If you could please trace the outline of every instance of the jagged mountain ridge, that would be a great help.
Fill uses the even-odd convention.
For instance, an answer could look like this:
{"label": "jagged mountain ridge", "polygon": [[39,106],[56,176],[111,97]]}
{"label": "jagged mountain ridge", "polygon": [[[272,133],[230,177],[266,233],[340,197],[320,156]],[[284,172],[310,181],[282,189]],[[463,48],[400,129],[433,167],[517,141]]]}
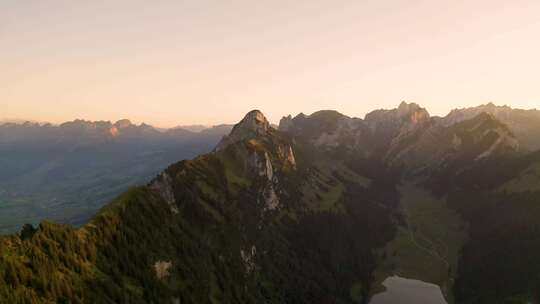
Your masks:
{"label": "jagged mountain ridge", "polygon": [[519,143],[507,126],[497,120],[489,114],[482,113],[472,118],[446,127],[433,122],[424,128],[394,139],[390,149],[385,156],[385,160],[390,164],[403,166],[407,169],[418,171],[425,170],[432,171],[448,165],[453,162],[460,161],[480,160],[492,157],[498,157],[511,156],[519,152]]}
{"label": "jagged mountain ridge", "polygon": [[76,120],[65,122],[59,125],[55,125],[48,123],[35,123],[31,122],[17,123],[7,122],[0,125],[0,144],[15,144],[52,141],[57,143],[78,141],[83,144],[85,143],[90,144],[104,143],[117,140],[126,140],[167,141],[172,142],[197,137],[201,134],[219,134],[219,136],[225,135],[232,129],[232,125],[219,125],[202,129],[196,132],[181,128],[159,129],[144,123],[138,125],[134,124],[128,119],[122,119],[113,123],[109,121],[92,121],[77,119]]}
{"label": "jagged mountain ridge", "polygon": [[[86,225],[78,229],[43,222],[36,230],[29,228],[19,236],[0,237],[0,269],[8,271],[9,275],[0,279],[0,299],[10,301],[21,299],[38,302],[71,300],[75,302],[96,303],[120,302],[141,303],[155,302],[206,303],[312,303],[317,301],[351,303],[365,303],[370,289],[370,275],[375,266],[374,248],[382,246],[392,236],[391,210],[395,199],[390,187],[385,193],[372,188],[370,180],[345,167],[337,161],[328,159],[314,149],[296,145],[289,136],[268,126],[261,112],[252,112],[222,141],[214,152],[172,165],[147,186],[131,190],[107,206]],[[41,257],[40,261],[29,259],[28,252]]]}
{"label": "jagged mountain ridge", "polygon": [[532,109],[528,110],[518,109],[514,109],[508,106],[497,106],[491,102],[487,104],[475,107],[465,108],[452,110],[448,115],[444,117],[442,123],[446,125],[454,124],[461,121],[466,120],[485,112],[494,116],[495,118],[508,126],[518,139],[522,147],[531,151],[536,151],[540,149],[540,110]]}
{"label": "jagged mountain ridge", "polygon": [[[515,139],[508,127],[489,114],[482,114],[449,126],[436,126],[440,119],[427,116],[419,106],[402,104],[400,110],[379,111],[369,126],[364,120],[352,119],[333,111],[327,111],[285,119],[279,130],[275,130],[259,111],[250,112],[211,153],[172,165],[147,186],[131,190],[106,207],[86,225],[80,229],[43,222],[36,230],[28,226],[18,235],[0,237],[0,268],[6,275],[0,278],[0,299],[13,302],[22,299],[36,302],[67,301],[94,303],[120,302],[141,303],[157,302],[190,303],[366,303],[373,290],[373,273],[381,257],[376,253],[394,237],[397,228],[407,226],[406,215],[400,208],[396,185],[401,176],[392,171],[390,159],[408,161],[418,152],[411,147],[421,147],[429,131],[440,136],[436,142],[445,153],[441,156],[429,150],[439,161],[428,188],[443,195],[450,195],[449,202],[469,221],[477,220],[475,208],[479,201],[464,207],[454,197],[457,191],[484,191],[477,175],[499,163],[509,164],[523,156],[517,152]],[[507,293],[503,288],[494,293],[482,287],[482,275],[467,273],[465,266],[460,266],[456,296],[465,303],[493,303],[493,299],[529,298],[529,286],[514,285]],[[468,244],[463,264],[481,259],[487,252]],[[485,232],[474,224],[473,239],[484,244]],[[516,169],[502,177],[498,184],[514,179],[521,171]],[[520,232],[524,230],[503,214],[502,222]],[[490,218],[497,216],[497,204],[488,205]],[[527,211],[518,206],[508,215],[515,216]],[[399,153],[378,155],[385,148]],[[522,169],[533,170],[527,158]],[[450,144],[454,147],[449,159],[446,146]],[[536,261],[532,254],[526,258],[530,264]],[[368,161],[363,162],[355,158],[358,154]],[[384,167],[369,168],[370,162]],[[482,295],[481,302],[476,301],[478,292]],[[356,136],[358,141],[347,141]]]}
{"label": "jagged mountain ridge", "polygon": [[293,118],[289,115],[280,121],[279,129],[290,133],[294,136],[299,136],[318,147],[328,150],[338,148],[349,152],[359,153],[367,157],[377,154],[389,148],[392,139],[398,137],[400,133],[411,132],[424,123],[430,118],[426,110],[415,104],[407,104],[403,102],[397,109],[389,110],[377,110],[367,114],[365,119],[351,118],[335,111],[320,111],[308,116],[300,114]]}
{"label": "jagged mountain ridge", "polygon": [[[416,104],[402,102],[397,109],[389,110],[377,110],[367,114],[365,119],[351,118],[334,111],[324,111],[316,112],[309,116],[301,114],[293,118],[291,116],[285,117],[280,121],[280,129],[326,150],[332,150],[344,153],[360,155],[366,158],[377,158],[390,165],[402,167],[414,171],[437,168],[444,162],[455,160],[467,155],[471,159],[481,159],[495,154],[516,153],[520,150],[520,142],[515,137],[511,129],[491,114],[482,112],[467,119],[457,120],[453,123],[449,123],[450,118],[431,117],[427,110]],[[471,155],[471,148],[477,144],[482,146],[485,150],[475,150],[476,155]]]}

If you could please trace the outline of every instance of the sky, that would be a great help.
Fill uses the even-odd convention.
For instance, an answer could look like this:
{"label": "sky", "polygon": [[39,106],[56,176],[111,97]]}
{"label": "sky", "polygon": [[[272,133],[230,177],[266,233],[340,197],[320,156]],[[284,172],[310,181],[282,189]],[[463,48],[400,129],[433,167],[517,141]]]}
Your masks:
{"label": "sky", "polygon": [[78,118],[92,120],[116,120],[125,118],[162,127],[192,124],[236,123],[250,109],[259,109],[274,123],[287,114],[310,113],[323,109],[334,109],[350,116],[362,117],[372,109],[396,107],[402,100],[419,103],[435,115],[444,115],[452,109],[488,103],[523,108],[540,108],[540,0],[488,1],[397,0],[331,1],[305,0],[286,1],[218,0],[169,1],[165,0],[102,0],[82,1],[60,0],[0,0],[0,118],[24,119],[57,123]]}

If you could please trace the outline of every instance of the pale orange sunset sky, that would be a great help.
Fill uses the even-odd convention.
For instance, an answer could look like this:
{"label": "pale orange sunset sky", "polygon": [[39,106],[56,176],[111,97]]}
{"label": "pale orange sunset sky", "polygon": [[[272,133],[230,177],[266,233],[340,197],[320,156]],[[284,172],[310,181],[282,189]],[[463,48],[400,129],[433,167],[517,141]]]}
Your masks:
{"label": "pale orange sunset sky", "polygon": [[395,107],[401,100],[414,101],[428,108],[432,114],[443,115],[453,108],[490,102],[525,108],[540,108],[540,0],[497,1],[417,1],[413,0],[335,1],[238,1],[95,0],[91,1],[51,0],[0,0],[0,118],[14,118],[58,122],[79,118],[94,120],[114,120],[125,118],[164,127],[193,123],[211,124],[236,122],[250,109],[259,108],[275,123],[285,114],[309,113],[321,109],[335,109],[348,115],[362,117],[371,109]]}

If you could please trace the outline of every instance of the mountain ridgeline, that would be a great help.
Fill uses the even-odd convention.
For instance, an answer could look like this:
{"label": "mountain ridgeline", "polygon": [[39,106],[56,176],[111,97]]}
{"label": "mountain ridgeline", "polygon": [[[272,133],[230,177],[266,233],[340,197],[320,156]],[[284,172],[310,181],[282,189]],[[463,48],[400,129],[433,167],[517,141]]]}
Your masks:
{"label": "mountain ridgeline", "polygon": [[414,103],[408,104],[403,101],[397,109],[389,110],[379,110],[369,113],[364,120],[357,118],[351,118],[334,111],[321,111],[308,116],[301,114],[293,118],[289,116],[282,119],[279,128],[323,150],[333,152],[343,156],[376,159],[391,167],[402,167],[414,172],[426,170],[432,171],[446,164],[460,160],[472,160],[514,154],[528,148],[514,136],[517,131],[510,128],[491,114],[483,112],[467,120],[455,119],[453,125],[445,123],[446,119],[431,117],[427,111]]}
{"label": "mountain ridgeline", "polygon": [[24,223],[38,224],[42,219],[48,219],[63,223],[82,224],[90,218],[106,203],[133,185],[146,183],[170,164],[182,159],[188,159],[211,150],[225,134],[229,132],[232,126],[218,126],[195,132],[178,128],[165,130],[159,130],[146,124],[136,125],[125,119],[114,123],[103,121],[96,122],[77,120],[58,125],[30,123],[8,123],[0,125],[0,198],[0,233],[17,232]]}
{"label": "mountain ridgeline", "polygon": [[519,119],[525,114],[534,123],[537,112],[508,109],[488,111],[471,109],[455,110],[445,118],[431,117],[425,109],[415,104],[402,103],[397,109],[373,111],[363,119],[351,118],[334,111],[324,111],[282,119],[277,129],[272,127],[260,111],[251,111],[217,144],[212,152],[172,164],[146,185],[132,188],[109,203],[80,228],[45,221],[35,228],[28,224],[17,234],[0,237],[0,302],[13,303],[368,303],[371,296],[381,291],[381,280],[394,274],[438,284],[449,303],[538,303],[540,296],[540,230],[538,225],[540,189],[540,156],[533,152],[537,141],[528,137],[540,131]]}

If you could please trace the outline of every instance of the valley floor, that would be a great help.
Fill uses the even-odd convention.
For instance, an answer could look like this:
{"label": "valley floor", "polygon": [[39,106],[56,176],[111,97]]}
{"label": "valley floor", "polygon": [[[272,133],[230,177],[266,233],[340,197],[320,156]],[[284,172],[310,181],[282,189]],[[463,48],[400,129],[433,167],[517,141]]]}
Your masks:
{"label": "valley floor", "polygon": [[406,278],[415,279],[439,285],[449,303],[453,303],[451,291],[457,265],[459,250],[467,238],[466,225],[455,212],[447,207],[446,200],[434,197],[431,193],[412,181],[406,181],[399,188],[401,196],[400,207],[405,223],[399,226],[396,236],[378,255],[379,263],[374,275],[375,281],[372,295],[384,290],[382,283],[386,278],[395,275]]}

